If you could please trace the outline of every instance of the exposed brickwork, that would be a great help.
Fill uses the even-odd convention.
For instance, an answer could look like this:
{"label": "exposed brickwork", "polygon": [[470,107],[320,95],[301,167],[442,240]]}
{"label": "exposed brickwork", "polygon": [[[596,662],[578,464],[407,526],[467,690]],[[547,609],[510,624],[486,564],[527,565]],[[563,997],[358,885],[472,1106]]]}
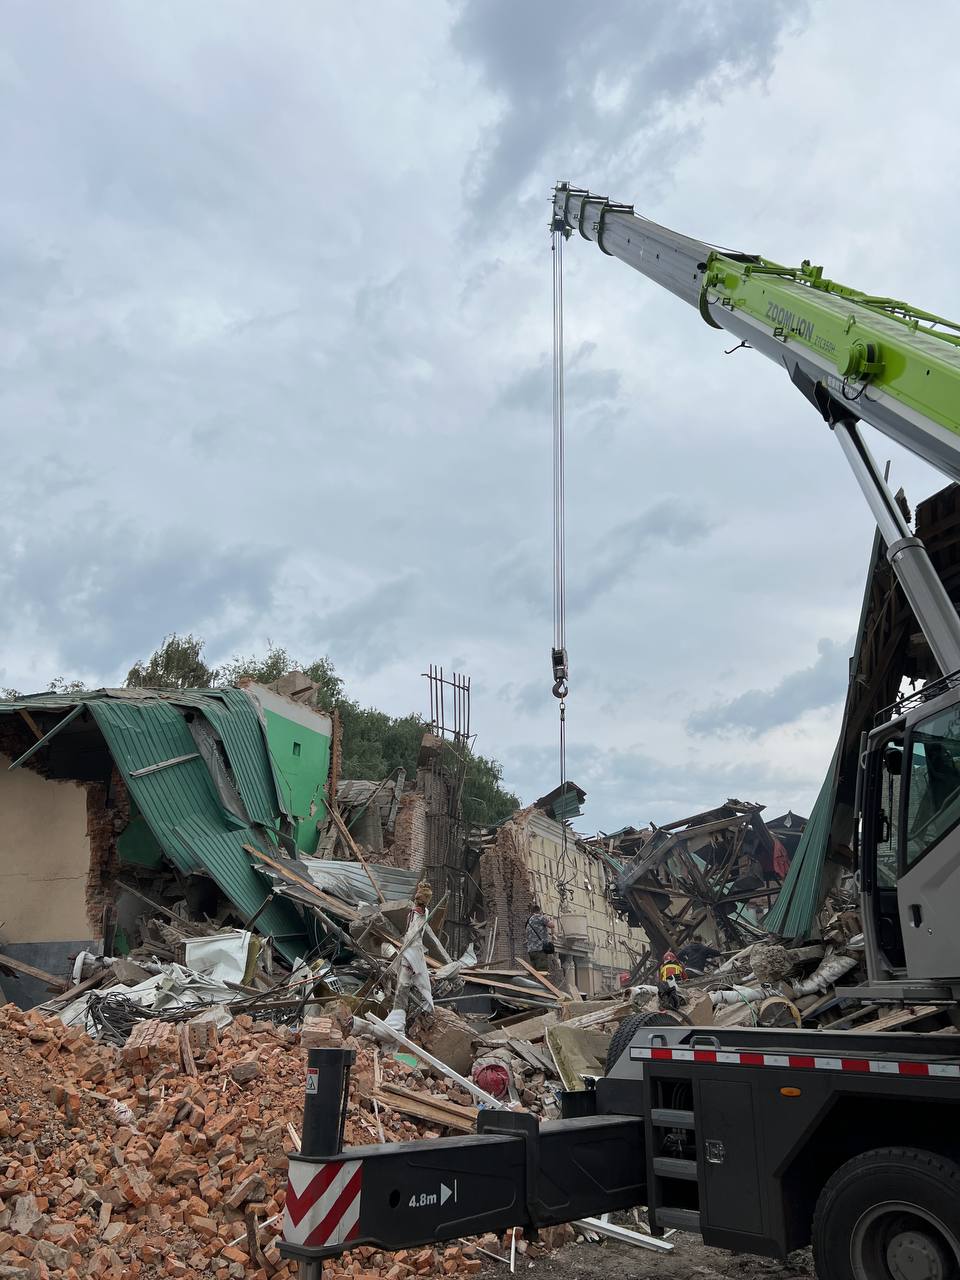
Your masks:
{"label": "exposed brickwork", "polygon": [[[304,1072],[298,1035],[242,1015],[224,1030],[217,1047],[196,1058],[194,1075],[183,1074],[173,1064],[155,1081],[139,1059],[128,1064],[121,1052],[55,1020],[3,1006],[0,1010],[0,1272],[26,1280],[88,1280],[169,1280],[295,1280],[299,1264],[279,1258],[278,1241],[286,1192],[287,1156],[295,1150],[303,1114]],[[454,1103],[465,1113],[473,1099],[449,1081],[433,1081],[372,1047],[347,1040],[357,1052],[345,1122],[345,1146],[440,1137],[437,1123],[409,1119],[380,1096],[379,1111],[373,1110],[379,1084],[400,1086],[435,1104]],[[477,1247],[466,1240],[388,1255],[374,1246],[358,1246],[323,1267],[326,1280],[410,1280],[474,1275],[482,1268]],[[572,1229],[548,1228],[538,1243],[517,1235],[516,1250],[526,1263],[572,1235]],[[505,1259],[510,1253],[510,1239],[485,1236],[478,1243]],[[237,1083],[238,1068],[255,1061],[262,1073],[248,1083]],[[90,1090],[91,1068],[96,1068],[96,1092]]]}
{"label": "exposed brickwork", "polygon": [[119,868],[116,844],[118,835],[124,830],[130,818],[130,803],[128,791],[118,771],[114,767],[109,788],[101,784],[87,784],[87,832],[91,853],[86,889],[86,908],[89,923],[96,937],[102,936],[103,907],[112,900],[114,879]]}
{"label": "exposed brickwork", "polygon": [[515,956],[526,956],[525,926],[534,900],[528,871],[529,843],[526,821],[530,808],[520,812],[498,830],[494,846],[483,853],[480,860],[480,881],[488,921],[495,917],[498,922],[493,957],[495,963],[511,962]]}
{"label": "exposed brickwork", "polygon": [[147,1019],[137,1024],[129,1036],[123,1048],[123,1060],[138,1067],[151,1073],[167,1065],[179,1066],[180,1058],[179,1033],[176,1025],[153,1019]]}
{"label": "exposed brickwork", "polygon": [[426,798],[420,791],[404,793],[400,799],[394,833],[394,841],[390,860],[393,865],[421,872],[424,865],[426,837]]}

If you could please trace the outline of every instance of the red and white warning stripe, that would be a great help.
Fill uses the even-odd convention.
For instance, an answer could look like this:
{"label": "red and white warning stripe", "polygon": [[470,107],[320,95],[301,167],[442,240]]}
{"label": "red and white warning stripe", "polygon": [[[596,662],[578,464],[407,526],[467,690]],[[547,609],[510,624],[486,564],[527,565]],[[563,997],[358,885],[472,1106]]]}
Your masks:
{"label": "red and white warning stripe", "polygon": [[861,1058],[692,1049],[630,1047],[630,1060],[668,1061],[798,1069],[814,1069],[911,1077],[960,1078],[960,1064],[899,1061]]}
{"label": "red and white warning stripe", "polygon": [[318,1164],[290,1158],[287,1190],[285,1199],[283,1237],[286,1242],[297,1246],[318,1248],[341,1245],[355,1238],[358,1232],[361,1201],[362,1161],[334,1161]]}

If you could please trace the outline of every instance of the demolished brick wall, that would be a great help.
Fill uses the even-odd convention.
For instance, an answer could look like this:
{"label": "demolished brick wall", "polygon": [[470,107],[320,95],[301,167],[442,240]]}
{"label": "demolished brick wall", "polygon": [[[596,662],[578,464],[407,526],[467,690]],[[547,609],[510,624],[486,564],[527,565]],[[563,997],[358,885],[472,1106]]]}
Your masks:
{"label": "demolished brick wall", "polygon": [[426,796],[420,791],[404,792],[400,798],[394,832],[393,846],[388,860],[390,864],[419,872],[423,870],[425,858],[426,832]]}
{"label": "demolished brick wall", "polygon": [[534,899],[528,867],[528,835],[525,822],[533,806],[521,811],[498,829],[493,846],[483,851],[479,863],[481,888],[488,921],[496,917],[498,924],[492,959],[496,963],[512,962],[515,956],[526,956],[526,924]]}
{"label": "demolished brick wall", "polygon": [[90,846],[90,858],[85,897],[87,917],[96,937],[102,937],[104,908],[113,900],[115,878],[119,869],[117,838],[127,825],[130,817],[130,802],[128,790],[118,770],[114,766],[109,786],[93,783],[86,785],[87,797],[87,834]]}

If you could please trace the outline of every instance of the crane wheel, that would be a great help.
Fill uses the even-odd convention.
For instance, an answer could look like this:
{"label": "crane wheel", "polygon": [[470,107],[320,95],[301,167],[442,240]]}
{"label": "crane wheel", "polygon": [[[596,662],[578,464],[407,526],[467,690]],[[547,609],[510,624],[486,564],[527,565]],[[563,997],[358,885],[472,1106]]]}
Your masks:
{"label": "crane wheel", "polygon": [[817,1203],[812,1228],[813,1251],[818,1280],[960,1280],[960,1164],[931,1151],[902,1147],[891,1147],[866,1152],[844,1163],[824,1186]]}
{"label": "crane wheel", "polygon": [[648,1026],[660,1027],[684,1025],[680,1017],[656,1012],[634,1014],[625,1018],[612,1037],[608,1050],[605,1068],[607,1075],[632,1040],[638,1029]]}

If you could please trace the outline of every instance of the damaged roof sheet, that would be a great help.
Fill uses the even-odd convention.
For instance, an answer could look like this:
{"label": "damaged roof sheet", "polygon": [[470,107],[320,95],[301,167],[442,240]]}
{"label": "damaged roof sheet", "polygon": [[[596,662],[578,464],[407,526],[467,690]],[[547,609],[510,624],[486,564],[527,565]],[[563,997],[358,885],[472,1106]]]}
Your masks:
{"label": "damaged roof sheet", "polygon": [[[301,861],[313,883],[319,888],[353,903],[377,903],[377,897],[363,867],[355,862],[322,859],[303,856]],[[387,900],[406,900],[412,898],[420,877],[419,872],[375,863],[366,863],[370,873]]]}

